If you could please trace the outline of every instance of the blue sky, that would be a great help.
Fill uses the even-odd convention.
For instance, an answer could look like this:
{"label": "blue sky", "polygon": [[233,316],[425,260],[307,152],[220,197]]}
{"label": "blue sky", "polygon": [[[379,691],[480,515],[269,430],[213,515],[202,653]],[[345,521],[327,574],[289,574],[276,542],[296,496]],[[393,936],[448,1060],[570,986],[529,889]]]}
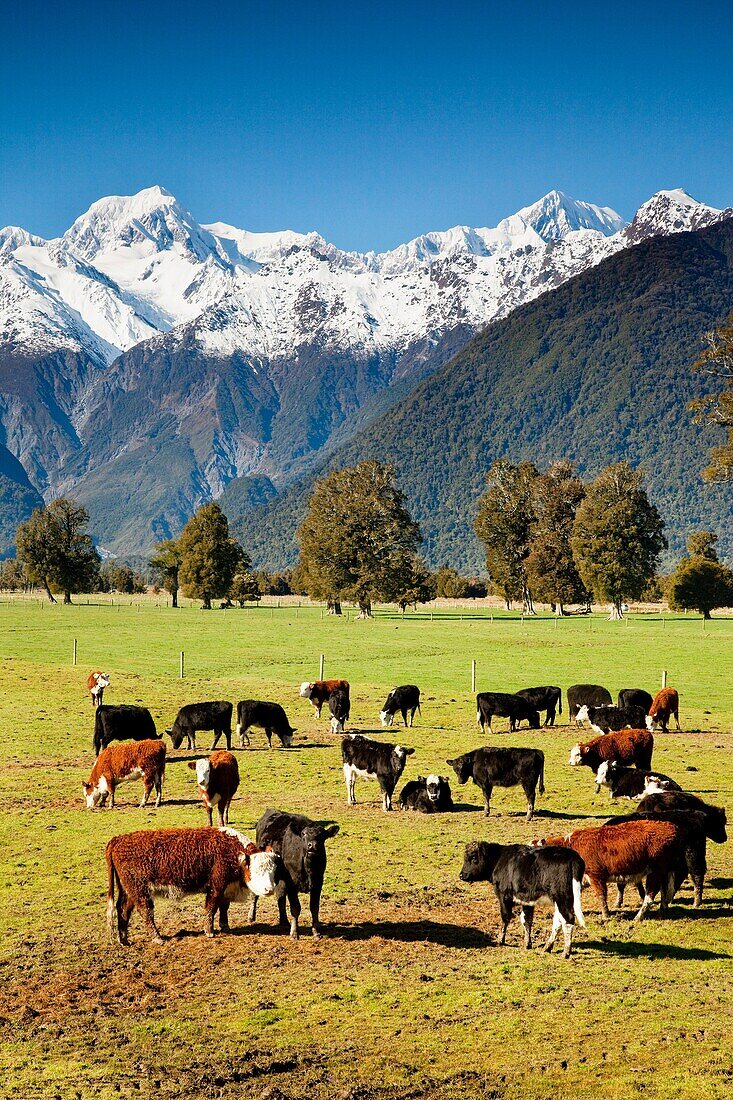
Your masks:
{"label": "blue sky", "polygon": [[61,233],[94,199],[159,183],[177,195],[199,221],[223,220],[252,229],[316,229],[342,247],[386,249],[423,231],[459,224],[490,225],[554,187],[629,215],[656,189],[679,186],[715,206],[733,205],[733,11],[726,3],[609,4],[452,2],[333,3],[245,2],[44,2],[33,0],[3,8],[3,63],[0,73],[0,224],[18,224],[46,236]]}

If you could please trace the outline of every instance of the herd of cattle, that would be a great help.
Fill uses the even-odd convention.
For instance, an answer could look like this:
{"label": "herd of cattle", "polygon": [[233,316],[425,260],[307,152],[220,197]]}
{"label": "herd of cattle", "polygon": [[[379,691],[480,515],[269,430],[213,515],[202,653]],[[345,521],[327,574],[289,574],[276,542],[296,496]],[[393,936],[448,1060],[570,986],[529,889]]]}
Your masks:
{"label": "herd of cattle", "polygon": [[[501,911],[503,944],[515,905],[519,905],[526,947],[530,947],[535,904],[544,900],[554,905],[553,928],[544,948],[550,950],[562,928],[566,956],[570,954],[574,924],[584,925],[580,887],[589,882],[605,919],[609,918],[608,883],[616,883],[620,909],[626,884],[635,884],[642,904],[633,920],[639,922],[657,896],[663,913],[686,878],[693,883],[695,907],[701,903],[706,865],[706,842],[726,842],[726,812],[685,791],[675,780],[651,769],[655,731],[666,731],[672,716],[680,729],[677,690],[664,687],[654,698],[642,689],[623,689],[614,706],[610,693],[599,685],[574,685],[566,693],[569,716],[579,727],[586,722],[598,735],[571,748],[568,764],[592,769],[596,793],[607,786],[612,799],[626,798],[639,803],[633,814],[609,819],[605,824],[523,844],[503,845],[481,841],[468,844],[460,876],[465,882],[486,881],[493,885]],[[301,893],[308,893],[313,936],[320,935],[319,908],[326,863],[325,841],[339,832],[337,823],[325,826],[300,815],[269,809],[257,822],[255,843],[229,826],[229,808],[239,785],[239,767],[231,749],[233,704],[220,700],[183,705],[167,734],[176,750],[184,743],[195,751],[197,732],[213,732],[210,756],[190,762],[211,827],[215,809],[220,827],[147,830],[113,838],[107,846],[109,926],[124,945],[132,911],[137,908],[153,940],[161,940],[154,921],[153,899],[157,894],[205,893],[205,932],[211,936],[217,912],[221,931],[227,931],[230,902],[248,900],[253,921],[259,896],[276,895],[281,924],[297,937]],[[143,807],[154,790],[160,806],[167,750],[148,709],[139,706],[102,704],[109,677],[96,671],[87,683],[95,710],[94,743],[97,758],[84,790],[87,806],[114,805],[115,787],[128,779],[143,779]],[[487,816],[494,787],[521,786],[527,802],[526,821],[532,821],[537,793],[544,794],[545,757],[541,749],[483,746],[446,761],[461,786],[471,780],[482,792]],[[353,733],[342,738],[341,753],[348,805],[354,805],[356,778],[378,781],[384,811],[390,811],[395,790],[414,749]],[[562,689],[550,685],[509,694],[484,692],[477,695],[477,721],[483,732],[496,716],[508,718],[512,732],[524,721],[539,730],[541,710],[549,727],[562,712]],[[274,733],[284,748],[291,747],[294,729],[280,703],[245,699],[236,705],[239,746],[250,745],[249,729],[263,728],[270,749]],[[449,778],[432,773],[409,781],[398,796],[400,809],[429,813],[455,810]],[[302,683],[299,696],[310,700],[318,717],[327,704],[333,733],[343,733],[350,713],[350,684],[342,679]],[[379,716],[384,728],[400,713],[407,729],[420,709],[420,690],[413,684],[392,689]],[[215,749],[223,734],[228,749]]]}

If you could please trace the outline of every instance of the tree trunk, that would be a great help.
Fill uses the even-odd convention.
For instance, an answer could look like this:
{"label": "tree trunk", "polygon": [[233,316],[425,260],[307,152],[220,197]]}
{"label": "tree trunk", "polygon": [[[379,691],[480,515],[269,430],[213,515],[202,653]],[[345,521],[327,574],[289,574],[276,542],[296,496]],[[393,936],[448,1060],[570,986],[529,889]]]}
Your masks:
{"label": "tree trunk", "polygon": [[45,590],[49,600],[52,604],[57,602],[51,591],[48,581],[44,576],[43,582]]}
{"label": "tree trunk", "polygon": [[207,610],[211,610],[211,601],[210,597],[207,593],[203,598],[202,609]]}
{"label": "tree trunk", "polygon": [[70,605],[72,602],[71,597],[71,593],[68,591],[64,591],[64,599],[63,601],[64,605]]}
{"label": "tree trunk", "polygon": [[338,600],[329,600],[327,603],[327,613],[331,615],[342,615],[342,611],[341,602]]}
{"label": "tree trunk", "polygon": [[564,616],[565,612],[564,610],[564,606],[561,601],[555,605],[554,612],[557,616]]}
{"label": "tree trunk", "polygon": [[533,603],[531,592],[528,588],[525,588],[523,594],[523,614],[528,615],[532,615],[536,614]]}
{"label": "tree trunk", "polygon": [[621,600],[619,600],[614,602],[612,606],[611,611],[608,617],[610,620],[615,621],[623,619],[623,613],[621,607]]}
{"label": "tree trunk", "polygon": [[174,609],[178,607],[178,589],[176,586],[171,593],[171,605]]}
{"label": "tree trunk", "polygon": [[703,609],[703,618],[706,620],[710,620],[712,616],[711,617],[711,613],[709,609]]}
{"label": "tree trunk", "polygon": [[358,618],[365,619],[373,617],[372,612],[372,606],[370,601],[359,601],[359,606],[360,610]]}

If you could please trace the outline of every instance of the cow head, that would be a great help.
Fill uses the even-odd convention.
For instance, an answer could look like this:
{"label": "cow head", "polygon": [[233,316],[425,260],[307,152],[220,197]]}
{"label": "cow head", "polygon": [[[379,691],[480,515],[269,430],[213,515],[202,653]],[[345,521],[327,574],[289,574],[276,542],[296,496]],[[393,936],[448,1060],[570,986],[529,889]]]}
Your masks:
{"label": "cow head", "polygon": [[198,786],[204,790],[208,791],[211,775],[211,765],[209,759],[203,758],[196,761],[190,761],[188,764],[189,769],[195,771]]}
{"label": "cow head", "polygon": [[578,743],[570,750],[569,763],[572,766],[577,766],[582,764],[583,760],[584,747],[582,744]]}
{"label": "cow head", "polygon": [[266,896],[273,893],[281,876],[280,858],[267,845],[264,850],[259,848],[249,838],[230,827],[224,827],[219,831],[238,840],[241,848],[238,858],[239,863],[242,869],[243,881],[249,891],[257,896]]}
{"label": "cow head", "polygon": [[393,750],[392,756],[397,765],[400,775],[405,767],[407,757],[414,754],[415,750],[413,747],[407,748],[400,745],[396,745]]}
{"label": "cow head", "polygon": [[612,787],[612,778],[618,769],[618,765],[616,761],[603,761],[600,765],[596,773],[595,780],[596,782],[595,793],[599,793],[602,785]]}
{"label": "cow head", "polygon": [[431,802],[436,803],[438,802],[440,798],[441,786],[443,782],[440,776],[432,774],[427,776],[425,781],[427,797]]}
{"label": "cow head", "polygon": [[345,729],[344,720],[336,717],[332,716],[330,724],[331,732],[335,734],[340,733],[344,733]]}
{"label": "cow head", "polygon": [[310,825],[304,828],[301,833],[303,848],[303,859],[307,877],[309,890],[318,886],[326,866],[326,860],[325,841],[336,835],[339,830],[339,824],[333,824],[328,826]]}
{"label": "cow head", "polygon": [[284,747],[292,747],[293,741],[293,736],[294,732],[296,732],[295,728],[291,728],[286,731],[284,730],[280,735],[281,742]]}
{"label": "cow head", "polygon": [[654,732],[656,728],[656,724],[655,719],[652,715],[648,714],[645,717],[645,722],[647,730],[651,732]]}
{"label": "cow head", "polygon": [[578,710],[575,717],[576,723],[579,725],[586,721],[590,721],[589,709],[587,705],[582,705]]}
{"label": "cow head", "polygon": [[179,730],[174,722],[174,729],[167,729],[163,732],[171,738],[172,746],[174,749],[178,749],[182,743],[184,734],[182,730]]}
{"label": "cow head", "polygon": [[82,785],[87,808],[91,809],[104,804],[107,798],[109,791],[106,780],[102,775],[96,784],[89,782],[83,782]]}
{"label": "cow head", "polygon": [[445,762],[452,767],[457,777],[459,785],[464,785],[473,775],[473,758],[472,754],[468,753],[460,756],[452,760],[449,759]]}
{"label": "cow head", "polygon": [[315,682],[302,682],[300,686],[299,693],[300,697],[309,699],[315,686]]}
{"label": "cow head", "polygon": [[393,725],[394,719],[394,713],[383,710],[380,713],[380,721],[383,728],[386,728]]}
{"label": "cow head", "polygon": [[530,714],[529,723],[530,728],[535,729],[540,729],[540,716],[538,710],[532,709]]}
{"label": "cow head", "polygon": [[468,843],[465,849],[463,866],[459,875],[460,880],[469,883],[490,880],[501,850],[501,845],[492,844],[482,841]]}

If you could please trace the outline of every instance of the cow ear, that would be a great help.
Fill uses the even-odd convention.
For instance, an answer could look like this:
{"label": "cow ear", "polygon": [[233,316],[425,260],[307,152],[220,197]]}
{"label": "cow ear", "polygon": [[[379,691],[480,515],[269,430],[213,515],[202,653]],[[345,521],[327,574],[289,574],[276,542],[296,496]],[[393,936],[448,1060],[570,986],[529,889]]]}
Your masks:
{"label": "cow ear", "polygon": [[449,766],[453,766],[455,762],[454,760],[447,759],[446,762]]}
{"label": "cow ear", "polygon": [[194,771],[196,770],[196,761],[192,761],[188,762],[188,768]]}
{"label": "cow ear", "polygon": [[246,867],[249,867],[250,860],[250,856],[248,852],[241,852],[238,858],[240,864]]}
{"label": "cow ear", "polygon": [[404,753],[408,756],[414,754],[415,750],[414,748],[406,748]]}
{"label": "cow ear", "polygon": [[339,832],[340,828],[339,824],[334,824],[329,826],[324,829],[324,835],[326,838],[330,838],[334,836]]}

